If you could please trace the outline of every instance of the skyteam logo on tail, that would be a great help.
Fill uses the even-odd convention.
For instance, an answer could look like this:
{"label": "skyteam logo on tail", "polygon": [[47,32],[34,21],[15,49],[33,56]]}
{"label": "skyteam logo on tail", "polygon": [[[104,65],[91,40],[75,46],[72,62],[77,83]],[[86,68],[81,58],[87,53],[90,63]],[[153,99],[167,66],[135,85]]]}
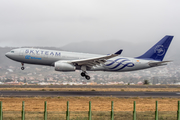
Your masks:
{"label": "skyteam logo on tail", "polygon": [[165,54],[165,49],[163,45],[157,45],[155,48],[154,53],[155,53],[159,56],[161,56]]}

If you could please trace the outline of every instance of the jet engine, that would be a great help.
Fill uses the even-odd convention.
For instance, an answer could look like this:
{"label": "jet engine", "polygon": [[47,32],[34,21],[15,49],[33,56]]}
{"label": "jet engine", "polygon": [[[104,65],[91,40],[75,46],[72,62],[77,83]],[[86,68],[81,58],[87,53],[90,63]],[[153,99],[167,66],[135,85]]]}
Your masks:
{"label": "jet engine", "polygon": [[75,71],[76,67],[74,65],[64,62],[55,62],[55,70],[58,71],[67,72],[71,71]]}

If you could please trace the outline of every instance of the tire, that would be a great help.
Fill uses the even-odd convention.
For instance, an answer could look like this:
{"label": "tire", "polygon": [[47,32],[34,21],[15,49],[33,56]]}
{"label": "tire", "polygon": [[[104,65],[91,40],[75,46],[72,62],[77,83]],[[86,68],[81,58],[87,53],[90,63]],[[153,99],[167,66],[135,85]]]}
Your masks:
{"label": "tire", "polygon": [[22,67],[21,66],[21,70],[24,70],[26,68]]}
{"label": "tire", "polygon": [[86,75],[85,78],[88,80],[90,80],[90,76]]}
{"label": "tire", "polygon": [[82,78],[83,77],[86,75],[83,71],[81,74]]}

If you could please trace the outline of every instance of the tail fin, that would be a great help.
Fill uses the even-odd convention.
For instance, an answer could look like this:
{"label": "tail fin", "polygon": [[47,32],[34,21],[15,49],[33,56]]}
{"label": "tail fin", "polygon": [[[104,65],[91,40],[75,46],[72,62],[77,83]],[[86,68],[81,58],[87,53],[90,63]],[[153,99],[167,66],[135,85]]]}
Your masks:
{"label": "tail fin", "polygon": [[162,61],[166,53],[171,42],[173,38],[173,36],[169,36],[167,35],[163,38],[156,44],[145,53],[142,55],[136,58],[141,59],[150,59],[160,61]]}

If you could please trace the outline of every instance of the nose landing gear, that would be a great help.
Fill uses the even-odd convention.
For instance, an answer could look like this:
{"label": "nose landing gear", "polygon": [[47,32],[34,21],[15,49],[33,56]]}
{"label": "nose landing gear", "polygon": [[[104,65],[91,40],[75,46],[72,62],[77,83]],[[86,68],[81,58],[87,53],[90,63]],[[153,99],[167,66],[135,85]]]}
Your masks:
{"label": "nose landing gear", "polygon": [[21,66],[21,70],[24,70],[26,68],[22,67]]}
{"label": "nose landing gear", "polygon": [[25,69],[24,64],[25,63],[21,63],[22,65],[21,70],[24,70]]}

